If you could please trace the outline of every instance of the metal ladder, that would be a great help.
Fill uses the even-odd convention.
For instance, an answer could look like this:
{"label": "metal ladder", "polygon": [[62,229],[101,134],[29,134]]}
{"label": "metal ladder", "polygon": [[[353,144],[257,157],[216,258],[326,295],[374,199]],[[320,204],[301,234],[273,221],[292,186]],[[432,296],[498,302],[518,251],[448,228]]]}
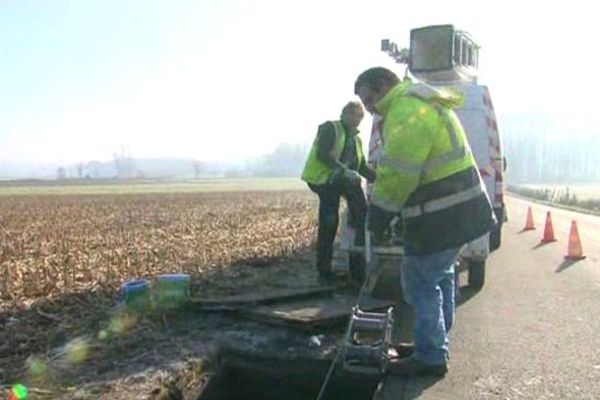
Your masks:
{"label": "metal ladder", "polygon": [[364,295],[372,293],[373,288],[380,273],[379,268],[374,268],[373,262],[370,231],[365,233],[365,255],[367,271],[356,302],[351,315],[345,332],[342,346],[338,348],[320,389],[317,400],[321,400],[337,363],[341,358],[343,368],[350,372],[371,375],[384,375],[389,361],[388,351],[391,346],[393,322],[393,307],[389,307],[385,312],[379,313],[362,311],[361,306]]}

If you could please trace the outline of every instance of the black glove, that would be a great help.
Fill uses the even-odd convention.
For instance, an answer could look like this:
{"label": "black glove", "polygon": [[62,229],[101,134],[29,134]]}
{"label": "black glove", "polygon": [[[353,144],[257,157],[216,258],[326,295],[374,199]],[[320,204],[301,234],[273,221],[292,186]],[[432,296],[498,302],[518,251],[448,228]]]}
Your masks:
{"label": "black glove", "polygon": [[372,233],[378,237],[389,225],[391,221],[395,214],[387,211],[381,208],[374,205],[370,205],[368,209],[367,218],[367,229]]}
{"label": "black glove", "polygon": [[357,171],[351,170],[347,168],[337,168],[332,174],[329,180],[329,184],[340,185],[345,184],[356,185],[360,185],[361,181],[361,178]]}
{"label": "black glove", "polygon": [[371,168],[367,168],[365,172],[365,177],[369,183],[373,183],[376,179],[376,172],[375,170]]}
{"label": "black glove", "polygon": [[345,169],[343,174],[343,178],[348,182],[351,184],[356,184],[360,185],[361,181],[361,177],[357,171],[348,169]]}

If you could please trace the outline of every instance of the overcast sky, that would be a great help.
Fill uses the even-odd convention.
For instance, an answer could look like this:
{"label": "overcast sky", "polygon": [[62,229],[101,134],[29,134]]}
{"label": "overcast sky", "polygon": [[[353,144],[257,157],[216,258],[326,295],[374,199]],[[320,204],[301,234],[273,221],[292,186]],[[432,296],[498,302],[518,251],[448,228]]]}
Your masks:
{"label": "overcast sky", "polygon": [[[268,0],[141,0],[137,1],[117,0],[0,0],[0,162],[32,161],[65,163],[92,160],[108,160],[123,146],[129,147],[134,157],[192,157],[205,160],[246,158],[267,152],[280,142],[310,142],[320,122],[338,117],[341,107],[353,97],[353,84],[357,75],[368,67],[380,65],[396,69],[401,74],[404,70],[378,49],[382,37],[408,46],[410,28],[449,23],[469,32],[480,44],[480,81],[490,87],[497,112],[502,113],[544,111],[598,126],[598,85],[600,25],[591,1],[575,0],[553,4],[521,1],[400,1],[304,0],[300,1]],[[368,132],[369,118],[364,119],[363,131]]]}

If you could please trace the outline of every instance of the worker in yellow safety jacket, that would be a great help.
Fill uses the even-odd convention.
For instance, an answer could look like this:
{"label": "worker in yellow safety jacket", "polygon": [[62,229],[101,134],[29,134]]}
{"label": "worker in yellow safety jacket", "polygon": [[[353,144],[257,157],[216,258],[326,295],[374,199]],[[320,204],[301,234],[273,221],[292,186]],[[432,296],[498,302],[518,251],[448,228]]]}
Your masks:
{"label": "worker in yellow safety jacket", "polygon": [[[374,171],[367,166],[362,148],[358,127],[364,116],[361,104],[355,101],[347,104],[342,110],[341,119],[336,121],[328,121],[320,125],[302,173],[302,178],[319,198],[319,208],[316,265],[320,278],[330,281],[333,277],[332,264],[333,245],[339,222],[339,212],[340,198],[345,197],[348,206],[351,225],[355,228],[354,248],[357,249],[364,245],[364,231],[367,206],[361,183],[361,176],[372,182],[375,177]],[[365,265],[363,252],[354,250],[350,254],[350,276],[358,281],[363,279]]]}
{"label": "worker in yellow safety jacket", "polygon": [[400,212],[404,223],[404,244],[405,256],[402,262],[401,275],[404,298],[415,310],[414,344],[403,347],[405,356],[390,365],[390,372],[402,376],[425,375],[443,375],[447,372],[448,334],[454,319],[454,273],[460,248],[465,244],[489,232],[495,222],[491,205],[461,123],[452,109],[462,104],[462,97],[457,93],[399,79],[394,73],[384,68],[376,67],[365,71],[357,78],[354,89],[367,109],[377,111],[383,118],[383,154],[378,167],[367,218],[367,229],[375,234],[385,229],[394,215]]}

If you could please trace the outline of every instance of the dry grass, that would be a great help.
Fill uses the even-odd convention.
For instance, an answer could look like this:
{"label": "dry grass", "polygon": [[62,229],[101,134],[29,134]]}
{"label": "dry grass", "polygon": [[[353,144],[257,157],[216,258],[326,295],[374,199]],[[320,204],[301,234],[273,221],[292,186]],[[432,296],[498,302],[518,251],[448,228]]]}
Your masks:
{"label": "dry grass", "polygon": [[[73,371],[60,371],[59,378],[44,378],[65,389],[65,381],[93,384],[97,370],[111,371],[115,364],[133,369],[131,360],[146,354],[148,346],[153,349],[149,365],[161,365],[165,353],[171,358],[184,357],[176,351],[159,352],[159,345],[173,340],[168,331],[164,332],[151,321],[139,321],[131,333],[113,329],[115,297],[123,281],[141,277],[150,278],[161,273],[185,272],[192,275],[194,287],[203,289],[202,295],[254,290],[265,282],[272,283],[274,277],[285,277],[285,281],[302,279],[307,273],[314,274],[313,268],[297,268],[294,263],[277,261],[303,253],[316,238],[316,197],[307,191],[213,193],[40,196],[0,196],[0,384],[31,375],[30,360],[45,360],[51,365],[55,349],[79,338],[87,338],[95,356]],[[102,330],[112,332],[108,340],[99,338]],[[81,398],[99,398],[97,394]],[[45,382],[43,388],[54,387]]]}
{"label": "dry grass", "polygon": [[260,192],[142,195],[0,197],[0,300],[6,301],[35,299],[46,296],[90,290],[97,287],[114,290],[125,280],[138,277],[149,277],[162,273],[183,272],[198,276],[210,270],[238,263],[261,264],[277,258],[288,256],[309,245],[315,236],[314,199],[308,192],[293,191],[272,193]]}

